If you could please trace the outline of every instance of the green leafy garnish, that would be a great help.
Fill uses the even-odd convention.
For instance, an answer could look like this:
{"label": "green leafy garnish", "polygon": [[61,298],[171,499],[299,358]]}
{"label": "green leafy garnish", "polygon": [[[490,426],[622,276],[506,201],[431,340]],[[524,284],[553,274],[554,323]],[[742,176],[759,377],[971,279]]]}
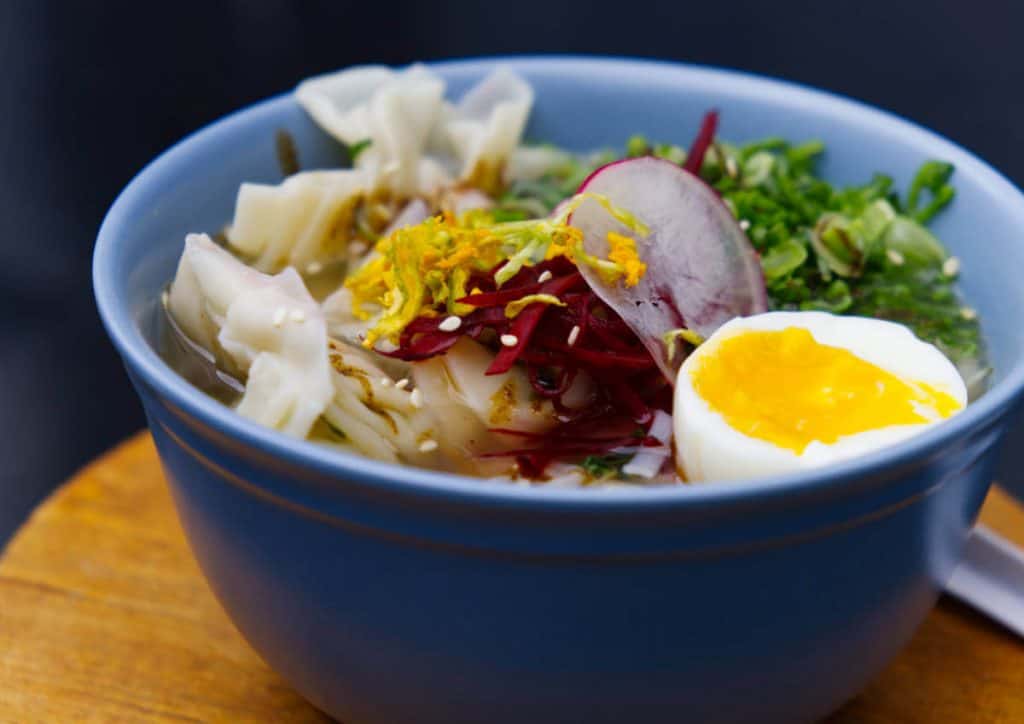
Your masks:
{"label": "green leafy garnish", "polygon": [[[950,202],[955,194],[953,187],[948,183],[954,171],[953,165],[945,162],[932,160],[923,164],[913,180],[907,195],[906,212],[915,220],[921,223],[925,223]],[[921,192],[927,190],[931,196],[929,203],[923,208],[919,209],[919,205]]]}
{"label": "green leafy garnish", "polygon": [[622,476],[622,467],[634,456],[630,454],[618,453],[611,453],[601,456],[592,455],[585,458],[580,465],[588,476],[597,479]]}
{"label": "green leafy garnish", "polygon": [[701,169],[701,176],[718,190],[760,254],[772,309],[817,310],[887,319],[907,325],[921,338],[937,345],[956,362],[976,357],[981,351],[980,330],[974,315],[962,314],[962,304],[954,289],[954,280],[941,272],[948,255],[942,244],[924,225],[953,200],[952,165],[937,161],[925,162],[915,176],[904,201],[893,189],[892,179],[880,173],[861,186],[836,187],[815,175],[815,164],[825,147],[817,141],[792,146],[775,137],[738,147],[716,141]]}
{"label": "green leafy garnish", "polygon": [[372,139],[363,139],[353,144],[345,146],[345,152],[348,158],[349,164],[354,164],[360,154],[372,145]]}

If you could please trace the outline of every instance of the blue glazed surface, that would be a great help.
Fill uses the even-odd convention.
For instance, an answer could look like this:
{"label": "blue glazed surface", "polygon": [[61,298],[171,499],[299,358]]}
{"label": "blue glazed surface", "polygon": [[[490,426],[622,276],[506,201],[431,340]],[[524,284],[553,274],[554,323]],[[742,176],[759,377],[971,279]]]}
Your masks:
{"label": "blue glazed surface", "polygon": [[[288,96],[272,99],[223,120],[183,141],[144,170],[115,202],[99,234],[93,278],[101,315],[142,399],[190,543],[217,596],[251,644],[306,697],[336,717],[353,722],[801,722],[821,717],[858,691],[911,636],[953,568],[995,468],[999,444],[1024,385],[1024,340],[1016,320],[1024,300],[1018,269],[1024,268],[1024,197],[999,174],[957,146],[898,118],[834,96],[748,75],[662,63],[580,58],[501,59],[529,77],[538,95],[529,135],[580,149],[621,143],[631,132],[685,144],[708,106],[723,111],[722,136],[740,141],[766,135],[823,139],[830,149],[823,171],[833,181],[859,181],[882,169],[904,185],[922,159],[937,157],[956,163],[958,198],[935,227],[963,262],[963,288],[983,319],[995,371],[993,388],[958,417],[906,443],[826,470],[774,479],[656,491],[529,490],[378,463],[295,441],[243,420],[179,379],[153,352],[151,320],[159,289],[170,279],[186,232],[219,229],[230,216],[239,181],[277,181],[272,133],[284,127],[296,137],[304,167],[331,165],[332,148]],[[499,61],[485,60],[437,64],[455,96]]]}

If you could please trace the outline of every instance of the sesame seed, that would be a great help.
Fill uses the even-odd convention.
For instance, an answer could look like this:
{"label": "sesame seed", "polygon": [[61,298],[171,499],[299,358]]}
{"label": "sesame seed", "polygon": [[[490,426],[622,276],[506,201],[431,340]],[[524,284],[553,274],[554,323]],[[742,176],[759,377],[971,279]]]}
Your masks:
{"label": "sesame seed", "polygon": [[518,344],[519,340],[517,336],[510,334],[504,334],[500,336],[500,341],[503,346],[508,347],[514,347]]}
{"label": "sesame seed", "polygon": [[956,257],[950,257],[943,263],[942,270],[943,274],[948,277],[954,277],[960,272],[960,260]]}
{"label": "sesame seed", "polygon": [[276,309],[272,318],[272,322],[275,327],[281,327],[285,320],[287,315],[287,310],[283,307],[279,307],[281,308]]}
{"label": "sesame seed", "polygon": [[395,383],[395,388],[401,390],[408,386],[409,382],[410,382],[408,378],[402,378]]}
{"label": "sesame seed", "polygon": [[892,249],[888,249],[886,253],[887,258],[892,264],[896,266],[900,266],[904,264],[905,260],[904,256],[898,251]]}
{"label": "sesame seed", "polygon": [[386,377],[382,377],[380,380],[380,384],[384,387],[389,387],[392,385],[392,381],[390,378]]}
{"label": "sesame seed", "polygon": [[367,251],[368,247],[366,243],[359,241],[354,241],[349,244],[349,250],[351,254],[356,255],[361,255]]}
{"label": "sesame seed", "polygon": [[320,273],[323,269],[323,264],[317,261],[313,261],[308,264],[306,268],[307,273],[314,275]]}
{"label": "sesame seed", "polygon": [[426,453],[431,452],[437,450],[439,446],[437,442],[431,439],[427,439],[422,442],[419,446],[419,451]]}
{"label": "sesame seed", "polygon": [[539,276],[537,281],[540,283],[546,282],[552,279],[553,276],[551,270],[544,270]]}
{"label": "sesame seed", "polygon": [[423,405],[423,396],[421,391],[418,387],[411,392],[410,397],[410,404],[415,408],[421,408]]}
{"label": "sesame seed", "polygon": [[971,321],[977,318],[977,312],[973,308],[969,307],[962,307],[960,310],[960,314],[962,318],[968,321]]}
{"label": "sesame seed", "polygon": [[725,166],[727,174],[731,177],[735,178],[738,172],[738,168],[735,160],[731,156],[726,158]]}
{"label": "sesame seed", "polygon": [[293,309],[290,314],[290,319],[295,322],[300,323],[305,321],[306,317],[304,311],[300,309]]}
{"label": "sesame seed", "polygon": [[396,159],[384,165],[381,169],[381,173],[387,175],[393,174],[398,172],[402,166]]}
{"label": "sesame seed", "polygon": [[739,224],[741,230],[745,231],[749,230],[751,224],[749,220],[745,219],[740,219]]}
{"label": "sesame seed", "polygon": [[568,336],[567,343],[569,346],[573,346],[576,342],[581,332],[581,328],[577,325],[574,325],[570,331]]}
{"label": "sesame seed", "polygon": [[462,319],[454,314],[446,318],[440,323],[438,327],[441,331],[448,332],[453,332],[459,329],[462,324]]}

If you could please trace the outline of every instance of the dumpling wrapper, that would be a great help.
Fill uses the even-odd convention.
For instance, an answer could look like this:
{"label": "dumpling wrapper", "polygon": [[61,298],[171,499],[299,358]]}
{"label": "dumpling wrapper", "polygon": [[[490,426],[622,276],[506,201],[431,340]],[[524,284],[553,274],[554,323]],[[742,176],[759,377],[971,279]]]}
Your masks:
{"label": "dumpling wrapper", "polygon": [[397,72],[384,66],[358,66],[335,73],[314,77],[300,83],[295,92],[297,100],[321,128],[347,145],[353,145],[369,139],[372,144],[357,157],[356,167],[371,169],[381,187],[402,196],[413,196],[437,185],[440,180],[447,180],[443,166],[436,163],[422,163],[442,111],[445,82],[421,64]]}
{"label": "dumpling wrapper", "polygon": [[233,221],[227,231],[228,244],[250,260],[253,267],[268,273],[276,273],[288,265],[304,272],[315,264],[325,265],[346,257],[354,212],[372,183],[367,173],[359,170],[305,171],[291,176],[278,185],[242,183],[237,196]]}
{"label": "dumpling wrapper", "polygon": [[462,166],[461,179],[488,192],[494,192],[502,185],[505,167],[520,143],[534,100],[533,88],[522,78],[507,68],[499,68],[469,90],[456,106],[447,123],[447,131]]}
{"label": "dumpling wrapper", "polygon": [[243,416],[298,438],[305,438],[334,395],[327,350],[327,337],[325,317],[294,268],[272,277],[250,269],[203,234],[189,234],[168,298],[169,310],[183,331],[199,344],[225,358],[247,377],[244,394],[236,409]]}
{"label": "dumpling wrapper", "polygon": [[398,72],[384,66],[359,66],[305,80],[295,90],[297,100],[323,130],[350,146],[368,139],[372,144],[357,157],[357,167],[371,170],[378,187],[403,196],[432,195],[452,182],[446,166],[457,166],[460,180],[492,193],[508,180],[502,176],[521,140],[534,100],[533,88],[521,77],[507,68],[499,68],[469,90],[455,106],[443,100],[445,81],[425,67],[417,64]]}

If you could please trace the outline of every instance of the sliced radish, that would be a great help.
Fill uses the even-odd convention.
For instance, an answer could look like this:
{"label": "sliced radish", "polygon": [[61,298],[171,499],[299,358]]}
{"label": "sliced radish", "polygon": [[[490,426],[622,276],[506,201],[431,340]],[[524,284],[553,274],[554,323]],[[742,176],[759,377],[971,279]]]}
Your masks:
{"label": "sliced radish", "polygon": [[614,162],[596,170],[578,191],[602,195],[646,224],[651,233],[645,237],[637,237],[593,200],[587,200],[570,216],[569,223],[582,231],[585,251],[605,259],[609,253],[607,234],[614,231],[636,238],[638,254],[647,267],[638,285],[626,287],[621,279],[610,284],[585,263],[578,267],[593,290],[616,311],[643,342],[670,381],[685,357],[677,349],[671,354],[664,335],[683,327],[705,338],[731,318],[767,311],[767,295],[758,256],[731,213],[711,188],[693,174],[663,159],[644,157]]}

